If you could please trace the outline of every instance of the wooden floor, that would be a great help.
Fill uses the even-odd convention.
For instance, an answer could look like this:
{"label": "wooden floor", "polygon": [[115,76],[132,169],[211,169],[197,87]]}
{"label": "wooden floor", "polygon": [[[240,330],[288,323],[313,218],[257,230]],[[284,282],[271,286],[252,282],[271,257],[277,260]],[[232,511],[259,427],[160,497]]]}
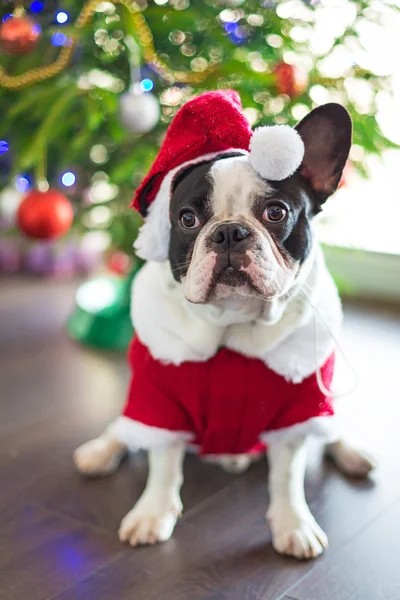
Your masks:
{"label": "wooden floor", "polygon": [[[62,325],[73,302],[74,285],[67,283],[0,280],[0,600],[356,600],[400,600],[400,385],[400,309],[347,304],[343,348],[361,378],[355,395],[341,399],[341,412],[347,419],[347,428],[379,457],[381,466],[371,480],[363,482],[346,480],[328,463],[322,463],[320,449],[312,445],[306,493],[315,516],[330,537],[330,546],[325,555],[314,562],[299,562],[276,555],[271,547],[269,530],[263,519],[267,502],[266,463],[260,462],[243,475],[234,477],[189,455],[186,460],[183,492],[184,514],[172,540],[156,547],[133,550],[120,544],[115,534],[120,520],[138,498],[145,481],[147,467],[145,454],[134,455],[112,478],[86,481],[75,473],[70,459],[74,447],[95,435],[117,414],[124,399],[128,371],[123,357],[87,350],[68,339]],[[342,388],[351,385],[351,376],[342,383]]]}

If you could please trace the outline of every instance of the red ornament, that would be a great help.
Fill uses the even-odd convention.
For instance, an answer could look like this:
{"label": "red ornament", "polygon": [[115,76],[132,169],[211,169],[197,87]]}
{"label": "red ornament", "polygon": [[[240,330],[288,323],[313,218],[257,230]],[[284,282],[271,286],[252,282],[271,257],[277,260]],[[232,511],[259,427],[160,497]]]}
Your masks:
{"label": "red ornament", "polygon": [[130,270],[132,265],[130,257],[121,251],[116,252],[112,253],[107,263],[109,269],[115,273],[120,275],[124,275],[128,274]]}
{"label": "red ornament", "polygon": [[20,228],[28,237],[39,239],[55,239],[67,232],[71,225],[73,220],[73,209],[69,200],[61,193],[52,189],[45,192],[35,190],[28,193],[20,205],[17,214],[17,221]]}
{"label": "red ornament", "polygon": [[3,50],[12,55],[20,55],[27,54],[33,50],[39,41],[40,37],[40,26],[27,16],[11,16],[0,26],[0,45]]}
{"label": "red ornament", "polygon": [[274,72],[276,80],[276,87],[279,94],[285,94],[292,98],[294,98],[300,95],[307,89],[308,83],[308,77],[307,73],[292,65],[281,62],[275,68]]}

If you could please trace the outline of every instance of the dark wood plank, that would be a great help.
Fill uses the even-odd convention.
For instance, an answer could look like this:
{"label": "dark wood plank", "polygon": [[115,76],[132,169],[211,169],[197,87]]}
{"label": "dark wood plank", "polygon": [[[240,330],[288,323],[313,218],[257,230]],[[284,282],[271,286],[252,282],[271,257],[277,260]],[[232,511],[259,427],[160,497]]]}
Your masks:
{"label": "dark wood plank", "polygon": [[[134,455],[113,478],[86,481],[75,473],[72,463],[72,451],[81,443],[99,434],[119,412],[125,398],[129,375],[127,363],[123,355],[98,352],[83,347],[68,339],[64,330],[64,323],[73,298],[74,285],[43,284],[17,282],[11,287],[2,288],[0,295],[0,322],[7,324],[0,328],[1,385],[0,452],[0,480],[7,482],[0,501],[12,502],[22,497],[94,525],[100,526],[114,534],[122,517],[131,508],[143,489],[147,474],[147,462],[145,454]],[[191,508],[231,481],[233,477],[214,467],[209,467],[188,456],[189,467],[188,484],[183,492],[186,508]],[[18,330],[20,319],[28,331],[26,342]],[[44,310],[45,301],[50,301],[51,311]],[[192,473],[198,485],[190,486]],[[39,327],[35,315],[39,315]],[[46,326],[45,314],[49,320]],[[197,466],[193,473],[194,462]]]}
{"label": "dark wood plank", "polygon": [[[275,555],[270,545],[270,535],[264,520],[267,498],[265,462],[256,465],[242,476],[232,476],[191,456],[186,459],[183,497],[186,510],[171,542],[156,547],[131,550],[119,544],[115,532],[120,519],[138,497],[146,479],[147,461],[143,454],[136,455],[111,478],[86,481],[74,473],[70,457],[75,446],[95,435],[120,411],[129,374],[124,357],[90,351],[68,340],[62,327],[73,298],[74,284],[19,282],[0,289],[0,507],[9,506],[0,515],[0,560],[2,581],[8,582],[7,595],[17,583],[17,595],[3,598],[35,599],[30,590],[44,577],[43,600],[56,597],[60,600],[132,600],[225,600],[271,600],[292,595],[291,590],[301,577],[309,578],[320,565],[330,565],[345,544],[352,544],[360,532],[399,497],[397,457],[399,453],[397,375],[387,364],[400,362],[400,319],[395,309],[352,305],[347,306],[343,348],[360,375],[361,385],[352,398],[340,401],[349,432],[354,433],[382,459],[373,483],[351,482],[341,477],[329,463],[322,469],[320,447],[312,446],[306,492],[313,512],[330,536],[331,546],[319,562],[301,563]],[[65,546],[81,559],[72,576],[66,576],[59,558]],[[35,510],[37,527],[20,517],[27,510]],[[14,523],[14,534],[5,526]]]}
{"label": "dark wood plank", "polygon": [[19,600],[24,597],[33,600],[46,600],[61,592],[123,554],[125,550],[113,537],[81,523],[34,505],[21,505],[17,507],[11,507],[0,513],[0,598],[7,600]]}
{"label": "dark wood plank", "polygon": [[400,596],[400,576],[399,567],[400,545],[400,501],[384,512],[343,548],[335,552],[331,559],[320,562],[314,570],[298,584],[291,588],[289,594],[295,600],[398,600]]}
{"label": "dark wood plank", "polygon": [[[112,600],[116,585],[121,600],[129,599],[134,589],[135,600],[154,600],[159,599],[189,600],[218,599],[225,600],[276,599],[298,580],[316,567],[318,562],[300,562],[276,555],[271,546],[270,534],[264,519],[267,497],[265,464],[258,464],[223,490],[192,510],[187,512],[175,531],[174,538],[164,546],[148,549],[132,550],[116,563],[89,578],[61,596],[60,600],[95,598],[99,600]],[[355,487],[338,475],[333,467],[328,464],[322,477],[312,470],[308,477],[307,494],[314,513],[329,535],[331,544],[324,559],[328,561],[331,554],[350,539],[389,502],[389,495],[380,494],[377,487],[359,483]],[[391,499],[398,494],[394,472]]]}

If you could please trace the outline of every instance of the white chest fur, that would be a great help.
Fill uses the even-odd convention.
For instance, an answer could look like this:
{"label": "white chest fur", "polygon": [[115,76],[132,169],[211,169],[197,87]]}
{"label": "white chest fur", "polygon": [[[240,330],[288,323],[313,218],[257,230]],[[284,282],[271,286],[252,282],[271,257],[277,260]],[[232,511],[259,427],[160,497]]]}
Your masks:
{"label": "white chest fur", "polygon": [[[267,304],[257,299],[231,298],[228,306],[192,305],[183,297],[182,286],[173,280],[168,261],[162,263],[150,262],[142,268],[133,285],[132,316],[135,328],[142,342],[147,345],[154,358],[175,364],[179,364],[185,361],[204,361],[214,355],[220,346],[224,346],[248,356],[262,359],[269,367],[290,381],[299,382],[316,370],[316,362],[320,367],[335,348],[331,332],[336,336],[341,325],[341,307],[336,288],[325,266],[321,252],[317,250],[313,257],[305,279],[291,299]],[[311,305],[317,309],[317,318]],[[315,345],[315,327],[317,341]]]}

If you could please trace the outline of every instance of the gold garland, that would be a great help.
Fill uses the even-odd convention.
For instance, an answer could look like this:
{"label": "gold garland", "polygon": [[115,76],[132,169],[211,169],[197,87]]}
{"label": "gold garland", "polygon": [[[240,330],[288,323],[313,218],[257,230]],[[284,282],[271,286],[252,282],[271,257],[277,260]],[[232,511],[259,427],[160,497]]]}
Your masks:
{"label": "gold garland", "polygon": [[[139,8],[133,0],[108,0],[115,4],[121,4],[127,8],[132,15],[133,26],[139,43],[143,51],[143,56],[146,62],[151,63],[155,71],[161,76],[168,79],[170,83],[177,81],[183,83],[199,83],[203,81],[216,69],[216,65],[210,66],[200,73],[172,70],[159,56],[155,48],[152,32]],[[38,82],[49,79],[57,75],[67,67],[79,38],[76,34],[71,34],[71,44],[62,48],[56,60],[50,65],[34,68],[20,75],[8,75],[2,67],[0,67],[0,87],[12,90],[18,90]],[[82,9],[73,26],[78,30],[85,26],[91,21],[96,10],[103,0],[88,0]]]}

